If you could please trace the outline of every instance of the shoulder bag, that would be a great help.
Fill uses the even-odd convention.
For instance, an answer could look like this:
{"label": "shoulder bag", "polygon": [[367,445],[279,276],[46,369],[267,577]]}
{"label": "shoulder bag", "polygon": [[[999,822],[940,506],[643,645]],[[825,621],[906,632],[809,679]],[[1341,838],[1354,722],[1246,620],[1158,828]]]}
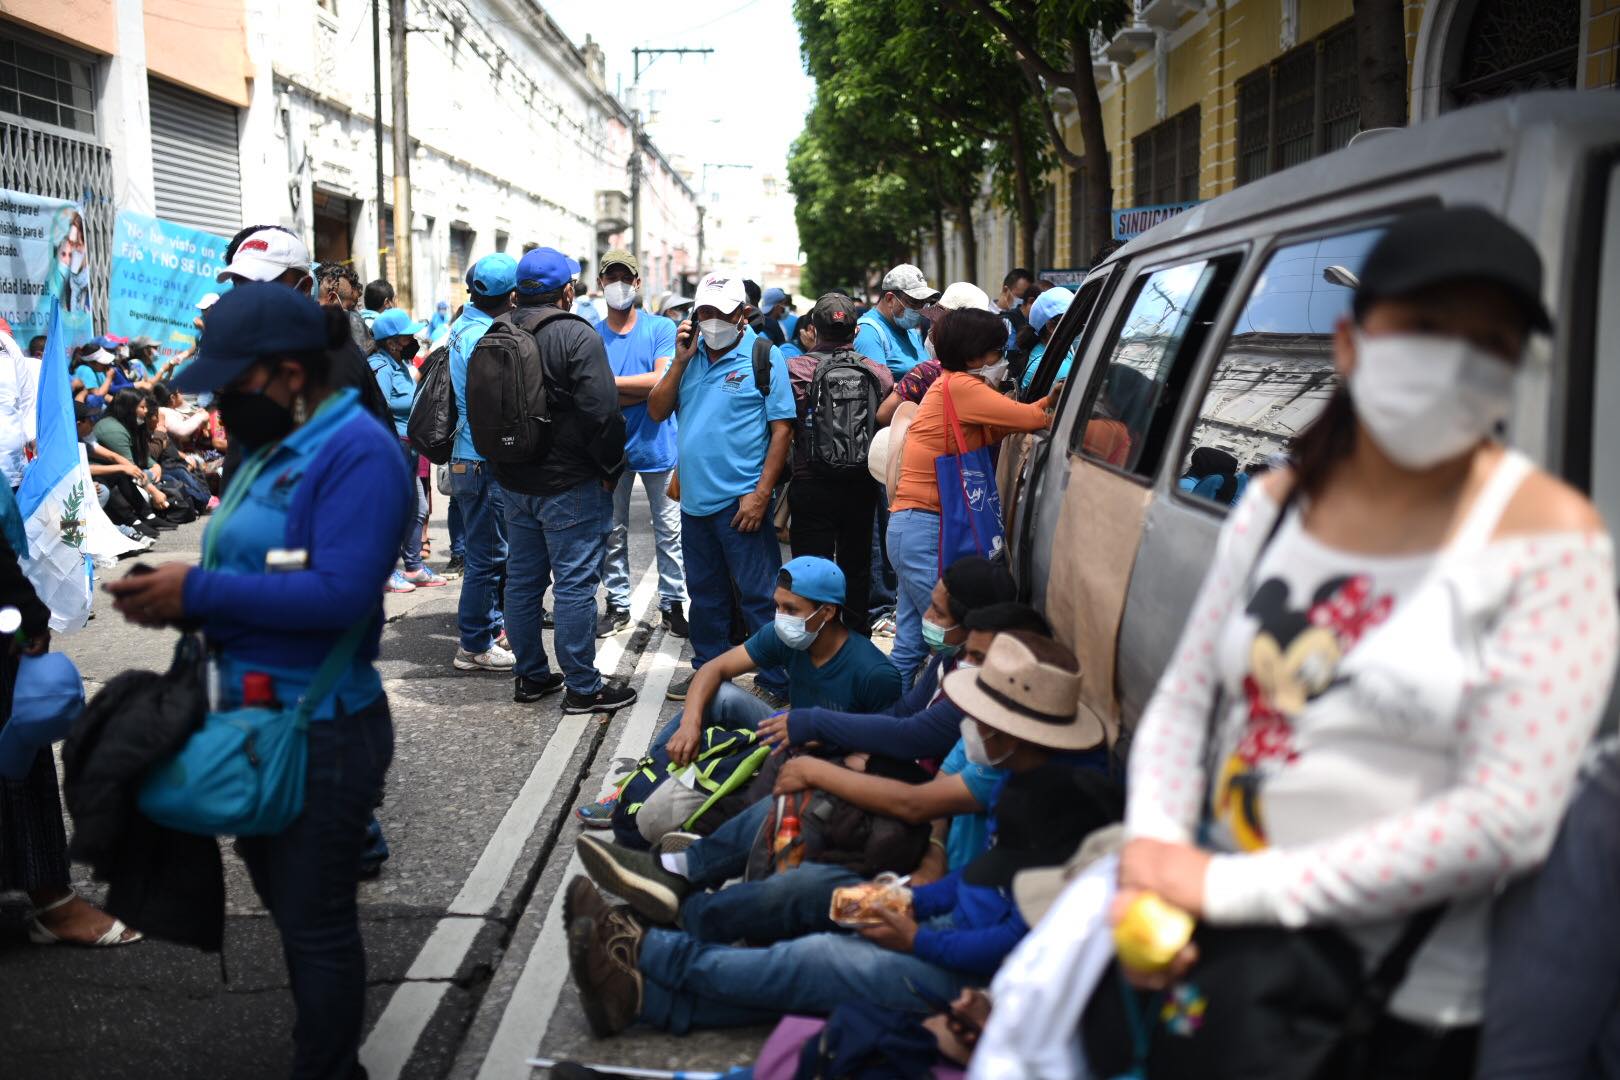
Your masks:
{"label": "shoulder bag", "polygon": [[949,387],[949,371],[940,378],[946,440],[955,439],[956,450],[935,457],[935,471],[940,500],[938,563],[940,574],[960,557],[977,555],[996,561],[1004,555],[1004,538],[1001,503],[995,479],[995,464],[989,446],[966,452],[962,429],[954,407]]}

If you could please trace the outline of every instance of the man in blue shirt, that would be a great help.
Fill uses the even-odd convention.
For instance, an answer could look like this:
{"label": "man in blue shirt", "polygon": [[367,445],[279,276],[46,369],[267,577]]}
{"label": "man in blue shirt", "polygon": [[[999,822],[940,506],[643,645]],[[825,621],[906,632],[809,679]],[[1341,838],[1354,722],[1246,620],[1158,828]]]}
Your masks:
{"label": "man in blue shirt", "polygon": [[459,426],[449,468],[451,492],[464,524],[464,574],[458,608],[459,644],[452,664],[457,670],[512,673],[515,655],[498,643],[503,628],[499,583],[508,557],[504,492],[475,448],[466,418],[467,369],[472,352],[497,317],[511,309],[518,262],[508,254],[494,253],[477,261],[468,276],[469,301],[449,333],[449,364]]}
{"label": "man in blue shirt", "polygon": [[401,549],[403,572],[396,570],[390,577],[386,591],[409,593],[417,588],[444,586],[447,580],[425,565],[422,556],[422,526],[428,515],[427,494],[415,480],[420,460],[407,439],[407,427],[417,388],[417,372],[412,362],[421,347],[416,335],[426,328],[424,323],[413,320],[407,311],[390,307],[378,315],[372,327],[376,350],[367,360],[388,404],[396,435],[404,446],[416,496],[416,508],[413,523],[407,526]]}
{"label": "man in blue shirt", "polygon": [[768,327],[776,326],[786,342],[792,341],[798,318],[789,305],[790,297],[786,291],[776,286],[764,290],[762,301],[760,306]]}
{"label": "man in blue shirt", "polygon": [[940,294],[929,285],[920,269],[910,264],[900,264],[889,271],[882,280],[883,294],[877,304],[860,317],[854,345],[856,352],[886,364],[897,380],[928,357],[924,343],[922,310]]}
{"label": "man in blue shirt", "polygon": [[618,249],[607,252],[601,260],[599,281],[609,313],[597,324],[615,379],[626,430],[627,467],[613,494],[613,523],[604,558],[603,580],[608,606],[597,625],[597,637],[608,637],[629,627],[631,589],[628,552],[629,508],[636,476],[640,476],[654,525],[663,624],[678,638],[690,633],[683,607],[687,598],[680,535],[680,505],[667,493],[676,463],[677,421],[655,421],[648,415],[647,400],[675,354],[676,326],[670,320],[646,314],[635,303],[641,284],[638,259],[629,251]]}
{"label": "man in blue shirt", "polygon": [[[755,370],[756,335],[745,323],[748,307],[742,279],[711,273],[698,285],[692,319],[680,326],[674,360],[648,397],[648,416],[659,422],[679,412],[678,454],[683,550],[692,602],[691,635],[695,670],[721,655],[730,646],[729,621],[733,583],[750,634],[771,622],[776,612],[772,593],[781,557],[769,516],[773,492],[787,462],[796,410],[785,362],[777,348],[760,349],[764,370]],[[756,675],[756,685],[778,698],[787,693],[787,679],[781,668],[764,668]],[[684,700],[690,679],[669,688],[671,700]]]}

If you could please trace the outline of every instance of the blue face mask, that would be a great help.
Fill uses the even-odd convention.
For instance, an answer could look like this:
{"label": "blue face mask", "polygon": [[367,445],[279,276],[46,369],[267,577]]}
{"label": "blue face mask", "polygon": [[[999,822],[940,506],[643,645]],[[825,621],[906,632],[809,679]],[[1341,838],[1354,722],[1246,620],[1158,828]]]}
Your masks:
{"label": "blue face mask", "polygon": [[908,307],[903,309],[895,320],[895,324],[902,330],[908,331],[918,328],[922,324],[923,318],[920,311]]}
{"label": "blue face mask", "polygon": [[825,627],[825,620],[820,628],[812,631],[808,627],[806,618],[778,612],[774,621],[775,632],[784,645],[796,651],[808,650]]}
{"label": "blue face mask", "polygon": [[947,634],[957,628],[953,626],[948,628],[939,626],[925,617],[921,624],[921,631],[924,642],[932,652],[950,655],[957,651],[958,646],[947,643],[946,638]]}

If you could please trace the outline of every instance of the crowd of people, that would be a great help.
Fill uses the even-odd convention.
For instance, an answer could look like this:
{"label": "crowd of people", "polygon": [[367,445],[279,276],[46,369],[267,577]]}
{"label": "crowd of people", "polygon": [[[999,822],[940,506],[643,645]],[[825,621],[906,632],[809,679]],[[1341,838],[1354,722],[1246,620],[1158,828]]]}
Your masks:
{"label": "crowd of people", "polygon": [[[1611,539],[1589,501],[1498,440],[1527,343],[1553,330],[1532,245],[1483,211],[1421,210],[1395,221],[1369,256],[1333,346],[1340,384],[1322,414],[1263,476],[1195,452],[1183,484],[1233,507],[1159,689],[1126,742],[1080,707],[1080,663],[1016,586],[998,544],[947,556],[950,508],[940,463],[1049,426],[1074,355],[1023,401],[1074,295],[1015,268],[994,299],[971,281],[936,288],[916,265],[889,269],[871,298],[832,290],[800,310],[783,290],[712,272],[687,296],[645,297],[636,254],[609,250],[588,283],[578,262],[554,248],[484,255],[466,270],[467,304],[420,321],[346,266],[313,266],[301,239],[280,227],[246,228],[231,244],[221,292],[198,302],[199,347],[161,363],[150,339],[97,338],[73,355],[75,411],[107,513],[136,538],[209,513],[201,567],[172,562],[108,585],[123,616],[149,626],[201,626],[215,655],[218,709],[249,708],[263,679],[309,718],[304,808],[290,824],[237,845],[282,936],[297,1007],[295,1075],[351,1076],[357,1067],[365,973],[354,886],[388,855],[376,817],[394,737],[378,671],[382,594],[460,583],[454,670],[510,678],[517,704],[559,695],[564,713],[611,713],[636,701],[637,688],[598,668],[597,643],[634,626],[628,544],[638,479],[655,541],[659,627],[690,642],[691,672],[668,688],[680,711],[605,798],[577,809],[582,876],[564,884],[568,962],[591,1030],[604,1039],[639,1023],[672,1032],[776,1022],[789,1056],[865,1062],[866,1075],[1253,1075],[1205,1056],[1206,1071],[1177,1070],[1168,1036],[1277,1061],[1307,1050],[1258,1033],[1289,1028],[1331,968],[1354,1004],[1315,1018],[1322,1054],[1355,1059],[1354,1070],[1300,1075],[1415,1077],[1620,1075],[1615,950],[1576,942],[1571,924],[1614,937],[1614,752],[1579,774],[1613,682],[1619,630]],[[72,900],[45,752],[23,784],[0,779],[0,887],[29,891],[41,932],[87,944],[121,944],[156,931]],[[429,566],[426,527],[435,490],[447,492],[452,547],[444,573]],[[1165,954],[1149,965],[1114,959],[1117,935],[1150,918]],[[431,406],[454,418],[435,477],[415,421]],[[1470,244],[1468,264],[1420,257]],[[1258,978],[1283,992],[1242,994]]]}

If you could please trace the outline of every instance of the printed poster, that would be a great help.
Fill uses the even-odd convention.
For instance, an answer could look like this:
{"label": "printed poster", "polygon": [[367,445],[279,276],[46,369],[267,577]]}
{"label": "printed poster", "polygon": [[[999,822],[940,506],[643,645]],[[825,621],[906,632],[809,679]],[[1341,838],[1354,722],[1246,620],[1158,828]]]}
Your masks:
{"label": "printed poster", "polygon": [[112,332],[129,338],[145,335],[159,342],[161,356],[166,359],[194,347],[196,340],[197,301],[207,293],[221,291],[214,278],[224,267],[228,238],[131,211],[119,211],[115,223],[109,309]]}
{"label": "printed poster", "polygon": [[0,315],[12,326],[12,336],[24,350],[32,338],[45,334],[53,298],[60,302],[66,347],[70,349],[94,336],[91,310],[90,277],[91,257],[82,212],[76,203],[0,189]]}

